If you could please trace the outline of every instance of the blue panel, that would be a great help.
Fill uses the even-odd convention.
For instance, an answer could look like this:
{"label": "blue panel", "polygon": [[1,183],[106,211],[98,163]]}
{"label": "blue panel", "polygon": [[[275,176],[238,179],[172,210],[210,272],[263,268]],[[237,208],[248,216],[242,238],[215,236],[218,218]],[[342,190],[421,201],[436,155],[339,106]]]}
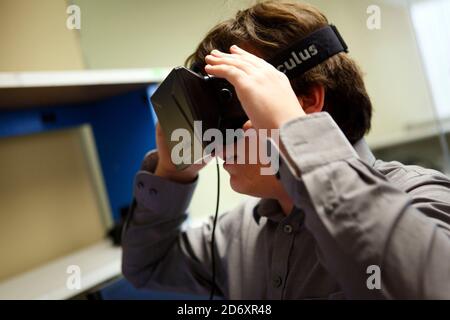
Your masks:
{"label": "blue panel", "polygon": [[120,213],[120,208],[129,205],[132,195],[132,187],[134,175],[139,169],[143,158],[146,153],[155,147],[155,130],[146,90],[142,90],[99,103],[94,109],[95,113],[92,119],[92,124],[101,164],[114,216],[117,220]]}
{"label": "blue panel", "polygon": [[10,112],[0,112],[0,137],[6,137],[20,135],[22,134],[39,132],[43,130],[43,125],[40,119],[39,112],[34,110],[32,111]]}
{"label": "blue panel", "polygon": [[146,88],[93,103],[78,105],[50,107],[42,107],[24,110],[8,111],[0,111],[0,137],[6,137],[36,133],[79,126],[85,124],[90,124],[92,127],[113,216],[116,221],[120,216],[120,209],[130,204],[132,195],[132,185],[134,176],[139,167],[145,153],[155,147],[155,134],[154,119],[150,109],[149,96],[150,89]]}
{"label": "blue panel", "polygon": [[[147,94],[149,98],[151,97],[158,87],[157,85],[150,85],[147,90]],[[157,122],[158,121],[156,113],[153,107],[152,106],[150,99],[149,102],[151,106],[150,110],[151,110],[152,117],[154,121],[155,126]]]}
{"label": "blue panel", "polygon": [[186,294],[153,291],[149,290],[137,289],[132,286],[129,282],[124,279],[121,279],[116,281],[111,284],[106,286],[99,291],[101,298],[105,300],[173,300],[204,300],[209,297]]}

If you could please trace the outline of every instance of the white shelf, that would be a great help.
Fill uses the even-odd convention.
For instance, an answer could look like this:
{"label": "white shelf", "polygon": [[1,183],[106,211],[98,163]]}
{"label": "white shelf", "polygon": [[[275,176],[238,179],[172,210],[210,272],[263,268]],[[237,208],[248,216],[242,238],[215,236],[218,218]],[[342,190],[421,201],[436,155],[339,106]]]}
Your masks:
{"label": "white shelf", "polygon": [[[368,138],[367,141],[372,150],[387,148],[402,144],[413,142],[419,140],[435,137],[439,134],[437,124],[434,122],[425,122],[420,124],[412,125],[405,130],[396,134],[390,134],[388,138],[383,137],[381,138]],[[442,119],[441,123],[443,131],[447,134],[450,133],[450,119]]]}
{"label": "white shelf", "polygon": [[65,71],[22,72],[0,72],[0,88],[15,88],[48,87],[73,86],[100,85],[123,84],[153,83],[161,81],[168,73],[170,69],[162,68],[156,68],[152,69],[123,69],[101,70],[87,70]]}
{"label": "white shelf", "polygon": [[[42,266],[4,281],[0,283],[0,299],[31,299],[35,300],[48,299],[52,300],[69,298],[121,274],[121,249],[112,245],[110,241],[106,239],[105,240],[69,255],[50,262]],[[66,268],[71,265],[76,265],[80,267],[81,271],[81,289],[72,289],[67,288],[66,283],[69,276]]]}
{"label": "white shelf", "polygon": [[62,71],[28,72],[0,72],[0,108],[5,109],[30,108],[31,107],[61,105],[85,103],[107,98],[142,88],[153,83],[159,83],[166,77],[170,70],[165,68],[154,68],[152,69],[130,69],[96,70]]}

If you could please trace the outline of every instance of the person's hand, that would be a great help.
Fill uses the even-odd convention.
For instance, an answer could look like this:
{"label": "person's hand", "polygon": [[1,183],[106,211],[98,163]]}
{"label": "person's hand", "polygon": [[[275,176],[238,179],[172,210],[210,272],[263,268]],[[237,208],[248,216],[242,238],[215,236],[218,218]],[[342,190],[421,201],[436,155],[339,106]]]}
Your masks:
{"label": "person's hand", "polygon": [[224,78],[234,86],[237,95],[247,115],[256,129],[276,129],[281,127],[285,122],[305,115],[286,75],[281,72],[264,60],[234,45],[230,49],[231,54],[224,53],[214,49],[205,59],[206,63],[205,70],[210,75],[221,78]]}
{"label": "person's hand", "polygon": [[164,133],[161,128],[159,123],[157,123],[156,128],[156,141],[158,152],[158,157],[159,157],[157,166],[155,170],[155,175],[166,178],[173,181],[181,183],[188,183],[193,182],[196,178],[199,172],[206,164],[194,164],[185,169],[181,171],[177,170],[174,164],[172,163],[170,150],[166,142]]}

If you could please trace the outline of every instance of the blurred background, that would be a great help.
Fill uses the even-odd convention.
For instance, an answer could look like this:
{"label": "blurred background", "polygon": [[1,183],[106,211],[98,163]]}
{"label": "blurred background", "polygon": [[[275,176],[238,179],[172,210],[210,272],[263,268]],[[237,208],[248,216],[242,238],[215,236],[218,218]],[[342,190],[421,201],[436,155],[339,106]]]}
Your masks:
{"label": "blurred background", "polygon": [[[156,120],[148,98],[171,68],[182,64],[210,28],[255,2],[246,0],[72,0],[0,0],[0,257],[0,299],[153,298],[165,299],[184,297],[175,293],[144,292],[133,289],[120,275],[120,227],[131,201],[134,176],[146,152],[154,148],[154,124]],[[326,14],[330,21],[338,27],[350,48],[350,55],[361,65],[374,107],[372,130],[366,138],[376,156],[384,160],[397,160],[407,164],[418,164],[450,174],[449,144],[450,116],[450,0],[342,0],[338,1],[308,0]],[[192,225],[197,225],[214,213],[217,178],[213,164],[202,171],[198,188],[190,207]],[[246,198],[230,190],[226,172],[222,171],[220,212],[231,208]]]}

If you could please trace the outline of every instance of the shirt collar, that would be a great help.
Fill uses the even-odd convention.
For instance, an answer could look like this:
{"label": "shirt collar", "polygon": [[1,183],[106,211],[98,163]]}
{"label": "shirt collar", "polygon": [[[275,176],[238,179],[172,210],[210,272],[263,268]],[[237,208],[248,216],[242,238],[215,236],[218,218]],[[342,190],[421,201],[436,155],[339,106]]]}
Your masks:
{"label": "shirt collar", "polygon": [[285,216],[282,211],[281,207],[278,201],[274,199],[261,199],[258,204],[254,209],[253,215],[258,225],[261,217],[265,217],[271,220],[276,222],[280,222]]}
{"label": "shirt collar", "polygon": [[[259,225],[260,218],[265,217],[275,222],[279,222],[286,217],[283,213],[281,208],[277,200],[273,199],[261,199],[258,204],[254,209],[253,214],[255,220]],[[373,167],[375,163],[376,159],[366,142],[364,138],[362,138],[353,145],[353,147],[361,160]],[[297,210],[294,206],[293,211]]]}
{"label": "shirt collar", "polygon": [[372,152],[371,151],[364,138],[362,138],[353,145],[353,147],[360,158],[362,160],[366,163],[373,167],[375,163],[376,159]]}

